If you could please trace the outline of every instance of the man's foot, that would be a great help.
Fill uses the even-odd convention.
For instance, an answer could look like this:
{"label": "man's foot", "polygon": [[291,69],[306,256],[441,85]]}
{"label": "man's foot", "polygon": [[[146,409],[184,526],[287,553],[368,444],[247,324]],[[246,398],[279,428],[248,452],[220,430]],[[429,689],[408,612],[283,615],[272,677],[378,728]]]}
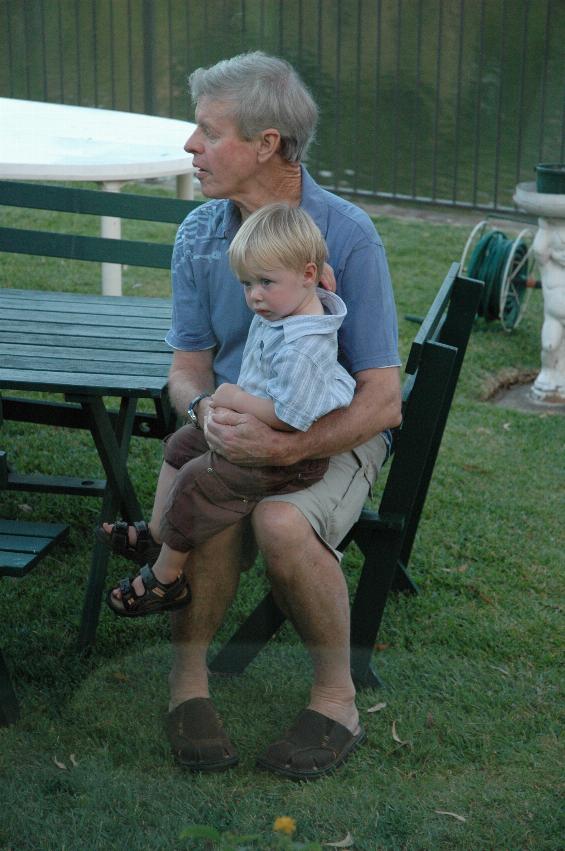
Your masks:
{"label": "man's foot", "polygon": [[360,724],[354,733],[338,722],[314,710],[305,709],[299,715],[294,724],[281,739],[273,743],[257,759],[258,766],[279,775],[296,780],[314,780],[324,776],[338,768],[364,740],[366,735]]}
{"label": "man's foot", "polygon": [[181,703],[168,713],[166,721],[166,730],[174,758],[179,765],[192,771],[211,772],[224,770],[237,764],[239,760],[238,754],[228,737],[213,704],[209,698],[192,698]]}
{"label": "man's foot", "polygon": [[178,609],[184,607],[190,603],[191,597],[190,591],[186,578],[182,572],[174,581],[165,584],[159,580],[150,566],[144,565],[134,579],[128,578],[121,580],[118,587],[109,591],[107,597],[107,604],[116,615],[124,617],[139,617]]}
{"label": "man's foot", "polygon": [[114,523],[104,523],[96,529],[96,537],[114,553],[140,565],[146,564],[153,565],[157,559],[161,549],[161,544],[155,540],[146,521],[138,521],[129,525],[124,521],[118,521]]}

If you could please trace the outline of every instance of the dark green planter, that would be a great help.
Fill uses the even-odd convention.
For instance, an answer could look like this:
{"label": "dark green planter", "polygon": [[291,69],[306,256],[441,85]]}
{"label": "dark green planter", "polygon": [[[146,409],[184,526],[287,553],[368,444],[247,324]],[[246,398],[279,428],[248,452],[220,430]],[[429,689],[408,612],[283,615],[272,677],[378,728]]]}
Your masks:
{"label": "dark green planter", "polygon": [[539,193],[556,194],[565,194],[565,164],[538,164],[535,168],[537,175],[536,184],[536,188]]}

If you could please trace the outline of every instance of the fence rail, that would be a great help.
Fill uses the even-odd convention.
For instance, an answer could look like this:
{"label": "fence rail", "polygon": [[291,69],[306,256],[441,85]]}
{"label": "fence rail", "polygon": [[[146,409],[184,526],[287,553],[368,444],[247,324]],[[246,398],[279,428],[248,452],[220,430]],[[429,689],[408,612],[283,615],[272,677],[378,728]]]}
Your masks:
{"label": "fence rail", "polygon": [[533,178],[537,162],[563,162],[565,154],[565,3],[561,0],[0,0],[0,96],[94,106],[189,119],[191,114],[186,91],[186,76],[191,70],[245,50],[258,49],[284,56],[298,68],[320,104],[321,118],[317,141],[311,150],[308,167],[322,184],[343,194],[506,211],[511,208],[515,183]]}

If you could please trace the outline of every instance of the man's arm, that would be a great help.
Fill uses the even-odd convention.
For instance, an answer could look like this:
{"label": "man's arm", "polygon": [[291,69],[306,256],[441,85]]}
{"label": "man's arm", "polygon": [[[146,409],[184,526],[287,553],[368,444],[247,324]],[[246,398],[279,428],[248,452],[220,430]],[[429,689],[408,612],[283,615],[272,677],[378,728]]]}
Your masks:
{"label": "man's arm", "polygon": [[[175,350],[169,374],[168,388],[171,401],[175,409],[181,416],[185,416],[190,402],[201,393],[208,392],[212,393],[214,389],[214,382],[213,363],[214,349],[209,349],[188,352]],[[199,421],[202,427],[209,405],[209,399],[204,399],[198,404],[197,412]]]}
{"label": "man's arm", "polygon": [[237,385],[225,383],[220,385],[216,390],[210,402],[210,406],[213,410],[219,407],[228,408],[239,414],[249,413],[271,428],[286,431],[292,431],[296,430],[277,417],[274,404],[271,399],[263,398],[250,394]]}
{"label": "man's arm", "polygon": [[331,412],[313,424],[307,432],[282,433],[271,429],[249,414],[239,414],[223,409],[212,411],[207,421],[207,439],[211,447],[235,463],[252,466],[261,465],[290,465],[306,458],[324,458],[355,448],[385,429],[398,426],[401,421],[401,399],[399,367],[363,370],[355,375],[357,387],[350,406]]}

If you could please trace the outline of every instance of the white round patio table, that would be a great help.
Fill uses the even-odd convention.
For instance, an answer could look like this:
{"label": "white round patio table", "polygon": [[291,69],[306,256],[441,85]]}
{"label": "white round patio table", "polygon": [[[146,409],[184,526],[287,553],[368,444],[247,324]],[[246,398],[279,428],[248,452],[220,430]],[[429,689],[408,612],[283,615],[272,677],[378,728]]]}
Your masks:
{"label": "white round patio table", "polygon": [[[178,197],[193,199],[193,174],[192,157],[183,150],[184,143],[195,128],[194,124],[179,120],[111,110],[6,98],[0,98],[0,179],[29,180],[96,181],[107,191],[119,191],[125,182],[150,178],[176,176]],[[102,263],[102,292],[106,295],[121,295],[121,265]],[[113,217],[101,217],[101,235],[110,238],[121,238],[121,219]]]}

